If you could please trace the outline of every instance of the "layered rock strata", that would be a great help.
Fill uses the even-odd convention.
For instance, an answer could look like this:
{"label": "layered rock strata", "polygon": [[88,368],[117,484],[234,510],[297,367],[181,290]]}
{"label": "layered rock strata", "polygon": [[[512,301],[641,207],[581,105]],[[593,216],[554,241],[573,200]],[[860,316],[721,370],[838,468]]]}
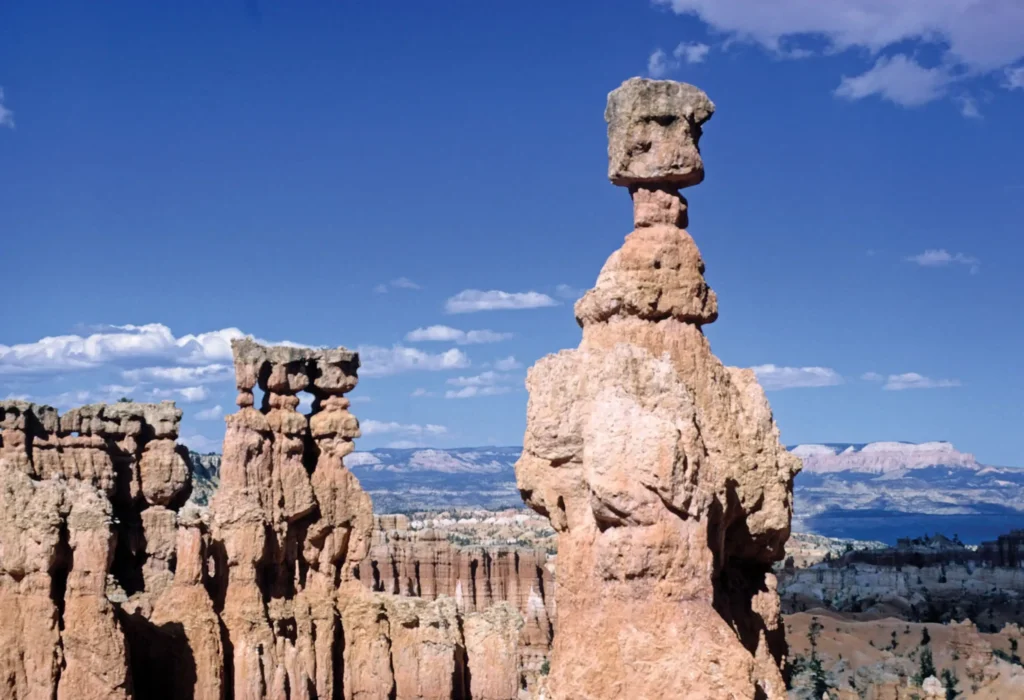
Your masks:
{"label": "layered rock strata", "polygon": [[549,697],[597,699],[625,697],[784,698],[782,671],[786,648],[772,563],[782,558],[791,523],[793,478],[800,462],[784,450],[767,401],[752,371],[725,367],[712,353],[701,328],[718,317],[717,299],[704,280],[704,262],[686,226],[687,205],[677,188],[699,182],[704,175],[697,142],[714,105],[694,86],[632,78],[608,96],[609,178],[631,190],[636,228],[605,264],[594,287],[574,307],[584,335],[579,348],[543,358],[528,373],[529,404],[523,456],[516,465],[518,485],[528,505],[548,517],[558,533],[557,628],[548,683]]}
{"label": "layered rock strata", "polygon": [[[503,546],[455,546],[443,533],[431,529],[412,530],[405,515],[384,515],[375,517],[376,523],[368,556],[355,567],[359,578],[368,589],[398,596],[453,601],[455,610],[466,623],[467,648],[471,648],[470,631],[480,629],[482,620],[508,618],[509,622],[496,625],[501,630],[512,624],[519,630],[509,657],[500,661],[505,666],[513,664],[512,676],[518,679],[518,684],[532,689],[549,652],[554,632],[554,568],[543,549]],[[511,617],[496,610],[506,610],[503,603],[518,614]],[[491,665],[488,673],[499,676],[498,667]]]}

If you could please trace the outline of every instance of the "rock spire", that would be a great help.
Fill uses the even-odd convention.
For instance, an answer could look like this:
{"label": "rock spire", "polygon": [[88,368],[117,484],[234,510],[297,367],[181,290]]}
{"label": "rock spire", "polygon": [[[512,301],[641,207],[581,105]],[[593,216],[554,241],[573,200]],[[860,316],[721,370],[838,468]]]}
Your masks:
{"label": "rock spire", "polygon": [[623,697],[784,698],[786,693],[781,671],[786,650],[772,563],[782,558],[791,523],[793,478],[800,463],[783,449],[768,403],[751,370],[725,367],[712,353],[701,328],[718,317],[717,299],[705,281],[703,259],[687,230],[687,203],[678,190],[704,179],[697,140],[715,107],[695,86],[633,78],[611,93],[608,100],[609,176],[613,183],[628,187],[633,200],[635,229],[602,268],[595,285],[574,307],[583,335],[580,347],[543,358],[528,373],[529,404],[523,455],[516,466],[518,485],[528,505],[548,517],[558,533],[557,624],[547,693],[552,698],[614,699]]}

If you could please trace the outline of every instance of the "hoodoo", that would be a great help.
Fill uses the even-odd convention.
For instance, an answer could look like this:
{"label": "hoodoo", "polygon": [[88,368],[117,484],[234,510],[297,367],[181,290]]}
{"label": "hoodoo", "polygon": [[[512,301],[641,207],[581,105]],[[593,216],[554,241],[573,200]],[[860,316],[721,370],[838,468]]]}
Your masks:
{"label": "hoodoo", "polygon": [[713,355],[701,327],[718,318],[717,298],[704,279],[704,263],[687,227],[687,203],[678,189],[700,183],[705,173],[697,144],[715,106],[701,90],[688,84],[633,78],[608,97],[609,179],[628,188],[633,201],[635,229],[602,268],[595,286],[576,303],[575,313],[584,334],[579,347],[542,358],[528,373],[529,404],[523,455],[516,465],[517,483],[528,505],[549,518],[558,535],[558,569],[555,597],[558,619],[547,691],[548,697],[599,700],[619,698],[785,698],[782,670],[786,648],[772,563],[780,559],[790,531],[793,481],[800,462],[784,450],[765,395],[751,370],[726,367]]}

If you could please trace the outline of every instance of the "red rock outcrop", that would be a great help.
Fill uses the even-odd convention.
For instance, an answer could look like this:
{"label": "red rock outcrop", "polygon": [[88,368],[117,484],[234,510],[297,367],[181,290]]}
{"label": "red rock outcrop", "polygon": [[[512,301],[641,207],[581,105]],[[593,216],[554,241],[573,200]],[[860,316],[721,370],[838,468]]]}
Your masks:
{"label": "red rock outcrop", "polygon": [[[506,629],[512,624],[520,630],[510,656],[499,658],[500,668],[489,664],[486,674],[504,677],[503,683],[515,682],[533,688],[541,666],[549,654],[554,631],[553,569],[544,550],[505,546],[455,546],[443,533],[430,529],[412,530],[405,515],[378,515],[368,556],[357,565],[358,577],[366,587],[374,591],[429,600],[452,599],[457,613],[467,621],[463,626],[466,637],[467,654],[473,660],[475,648],[491,645],[495,639],[505,640],[505,636],[479,636],[479,629]],[[480,662],[474,664],[473,683],[478,684],[483,673]],[[507,603],[521,622],[512,620],[502,603]],[[481,620],[491,620],[491,625],[481,625]],[[470,643],[471,636],[479,642]]]}
{"label": "red rock outcrop", "polygon": [[[133,698],[183,700],[467,699],[512,700],[520,690],[516,648],[522,622],[518,612],[504,602],[481,613],[458,607],[455,595],[422,601],[370,590],[359,582],[355,566],[367,558],[373,525],[371,501],[343,462],[360,430],[344,395],[356,386],[357,355],[349,351],[260,346],[248,339],[233,342],[240,411],[228,417],[220,484],[206,512],[186,503],[192,483],[184,449],[175,444],[181,412],[172,405],[123,403],[82,407],[59,416],[54,409],[16,401],[0,402],[0,696],[25,700]],[[301,390],[314,396],[309,415],[297,412]],[[260,409],[255,408],[255,388],[263,392]]]}
{"label": "red rock outcrop", "polygon": [[527,387],[530,393],[523,455],[516,466],[518,484],[527,504],[550,519],[558,534],[557,625],[547,693],[554,698],[686,697],[691,698],[784,698],[786,693],[781,672],[786,646],[772,563],[782,557],[791,522],[793,478],[800,463],[783,449],[765,396],[751,370],[727,368],[713,355],[700,327],[718,318],[717,299],[704,280],[704,263],[691,236],[685,231],[687,205],[676,188],[700,182],[704,174],[696,143],[714,105],[695,87],[670,82],[633,79],[608,95],[609,178],[631,189],[636,229],[606,263],[595,285],[575,306],[584,337],[578,349],[543,358],[528,372]]}

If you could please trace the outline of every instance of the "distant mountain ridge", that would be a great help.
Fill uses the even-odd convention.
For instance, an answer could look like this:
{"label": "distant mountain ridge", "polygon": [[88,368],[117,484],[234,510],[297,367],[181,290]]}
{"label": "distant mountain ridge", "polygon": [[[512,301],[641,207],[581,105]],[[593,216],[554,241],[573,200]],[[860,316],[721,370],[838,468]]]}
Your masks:
{"label": "distant mountain ridge", "polygon": [[[836,537],[879,540],[893,544],[898,537],[922,535],[927,532],[957,533],[967,543],[990,539],[1013,528],[1024,528],[1024,469],[986,466],[948,442],[878,442],[803,444],[788,448],[803,459],[804,469],[795,479],[794,530]],[[521,452],[520,446],[486,446],[458,448],[381,448],[354,453],[344,460],[372,497],[377,513],[402,513],[460,507],[497,509],[523,506],[515,481],[514,464]],[[209,498],[219,479],[219,454],[192,455],[195,469],[194,501],[201,504]]]}

